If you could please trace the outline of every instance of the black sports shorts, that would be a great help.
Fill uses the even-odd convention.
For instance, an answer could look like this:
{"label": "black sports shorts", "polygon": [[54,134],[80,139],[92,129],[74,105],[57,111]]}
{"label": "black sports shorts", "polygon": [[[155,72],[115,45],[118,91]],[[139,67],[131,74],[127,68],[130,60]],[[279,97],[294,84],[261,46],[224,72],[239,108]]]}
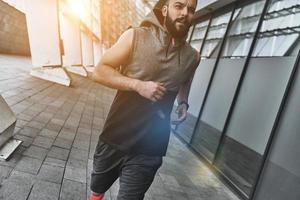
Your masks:
{"label": "black sports shorts", "polygon": [[124,152],[118,150],[103,142],[99,139],[95,152],[94,156],[93,169],[91,176],[91,191],[98,193],[104,193],[108,190],[118,177],[120,177],[120,186],[118,195],[117,200],[142,200],[144,197],[144,195],[152,183],[156,173],[158,169],[162,163],[162,156],[149,156],[140,154],[134,155],[135,154],[129,155]]}

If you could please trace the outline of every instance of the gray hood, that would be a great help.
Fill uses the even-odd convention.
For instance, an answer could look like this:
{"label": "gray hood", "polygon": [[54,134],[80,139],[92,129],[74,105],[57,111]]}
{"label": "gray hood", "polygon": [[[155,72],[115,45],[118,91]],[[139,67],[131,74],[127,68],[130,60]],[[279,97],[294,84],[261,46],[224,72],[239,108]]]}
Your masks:
{"label": "gray hood", "polygon": [[147,27],[152,28],[155,33],[156,37],[160,40],[163,46],[166,46],[166,52],[165,56],[167,57],[172,41],[173,41],[172,49],[173,48],[178,50],[178,61],[180,65],[181,49],[181,47],[185,45],[186,43],[187,33],[185,37],[178,39],[179,38],[174,38],[162,24],[163,24],[163,20],[164,20],[160,9],[154,9],[153,11],[149,13],[141,23],[140,26],[143,27]]}
{"label": "gray hood", "polygon": [[189,80],[197,66],[197,52],[186,42],[185,38],[175,39],[171,35],[162,24],[163,18],[160,10],[153,10],[143,21],[140,26],[141,27],[134,28],[133,46],[131,54],[130,61],[126,67],[124,67],[124,74],[128,77],[146,81],[153,81],[162,83],[166,87],[168,91],[178,91],[181,84]]}

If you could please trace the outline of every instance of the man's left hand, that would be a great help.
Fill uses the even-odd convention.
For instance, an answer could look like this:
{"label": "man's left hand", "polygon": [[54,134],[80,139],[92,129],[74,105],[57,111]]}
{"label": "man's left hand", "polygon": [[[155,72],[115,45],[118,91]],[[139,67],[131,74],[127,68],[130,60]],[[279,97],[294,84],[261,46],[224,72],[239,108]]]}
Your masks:
{"label": "man's left hand", "polygon": [[173,126],[174,125],[178,125],[182,123],[187,117],[187,106],[184,104],[182,104],[178,106],[175,112],[176,113],[178,114],[178,119],[172,121]]}

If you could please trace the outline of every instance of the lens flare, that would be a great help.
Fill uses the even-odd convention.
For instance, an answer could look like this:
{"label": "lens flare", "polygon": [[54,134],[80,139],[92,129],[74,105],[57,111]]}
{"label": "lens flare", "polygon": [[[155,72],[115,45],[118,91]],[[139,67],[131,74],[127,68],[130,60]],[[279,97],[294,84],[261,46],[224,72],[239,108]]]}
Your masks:
{"label": "lens flare", "polygon": [[87,11],[85,6],[82,0],[69,0],[68,2],[68,6],[70,10],[75,16],[79,17],[82,21],[86,20],[87,15]]}

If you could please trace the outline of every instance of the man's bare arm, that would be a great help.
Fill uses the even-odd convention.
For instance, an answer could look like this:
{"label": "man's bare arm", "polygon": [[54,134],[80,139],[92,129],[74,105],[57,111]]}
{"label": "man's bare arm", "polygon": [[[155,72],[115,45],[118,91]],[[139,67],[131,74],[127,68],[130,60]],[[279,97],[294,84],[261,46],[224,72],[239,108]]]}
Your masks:
{"label": "man's bare arm", "polygon": [[176,110],[177,115],[178,113],[178,118],[172,121],[172,124],[177,125],[178,125],[184,121],[187,117],[187,110],[188,108],[186,104],[179,104],[182,102],[188,102],[188,98],[191,85],[192,81],[192,77],[191,79],[182,85],[179,90],[177,97],[177,101],[179,105],[178,106]]}
{"label": "man's bare arm", "polygon": [[177,102],[179,103],[185,101],[183,102],[188,102],[188,98],[191,85],[192,81],[192,78],[189,79],[189,80],[180,87],[177,97]]}
{"label": "man's bare arm", "polygon": [[98,82],[108,87],[121,90],[135,90],[138,80],[129,78],[124,76],[117,71],[116,68],[123,64],[124,64],[128,61],[131,49],[133,37],[133,30],[131,29],[126,31],[112,47],[105,52],[100,62],[96,67],[93,74],[93,79]]}
{"label": "man's bare arm", "polygon": [[118,42],[105,52],[100,63],[96,67],[93,74],[93,80],[94,80],[108,87],[120,90],[135,91],[139,93],[142,96],[154,102],[162,98],[166,90],[160,83],[149,81],[143,81],[127,77],[118,72],[116,69],[117,68],[122,65],[126,65],[129,59],[132,48],[134,31],[133,29],[130,29],[125,32],[122,35],[119,39]]}

